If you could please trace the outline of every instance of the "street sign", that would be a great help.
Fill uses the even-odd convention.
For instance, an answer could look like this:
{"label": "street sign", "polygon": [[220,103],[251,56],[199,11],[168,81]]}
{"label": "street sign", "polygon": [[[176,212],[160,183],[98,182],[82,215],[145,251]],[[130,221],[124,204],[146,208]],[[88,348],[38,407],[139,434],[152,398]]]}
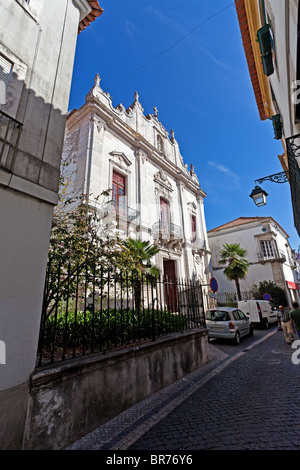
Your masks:
{"label": "street sign", "polygon": [[266,292],[263,296],[263,299],[267,301],[270,301],[271,299],[271,295],[267,293]]}
{"label": "street sign", "polygon": [[217,292],[218,288],[218,284],[216,279],[215,278],[211,278],[210,281],[210,285],[211,289],[214,293]]}

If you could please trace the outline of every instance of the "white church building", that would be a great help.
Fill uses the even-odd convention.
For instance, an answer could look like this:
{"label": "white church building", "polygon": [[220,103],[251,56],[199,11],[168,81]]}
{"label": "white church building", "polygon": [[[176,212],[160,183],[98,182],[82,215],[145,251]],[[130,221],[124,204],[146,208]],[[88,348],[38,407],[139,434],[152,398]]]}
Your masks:
{"label": "white church building", "polygon": [[145,116],[137,92],[132,103],[127,109],[121,104],[113,108],[111,96],[100,87],[100,75],[96,74],[93,86],[86,96],[85,102],[81,108],[70,112],[66,124],[63,159],[72,162],[73,172],[70,188],[73,191],[91,195],[90,203],[104,191],[109,190],[109,195],[99,208],[102,215],[102,224],[112,236],[117,232],[120,236],[147,240],[158,245],[160,250],[154,261],[161,273],[171,279],[197,280],[207,286],[210,277],[209,272],[210,257],[203,203],[206,194],[201,188],[193,167],[184,163],[173,130],[169,133],[158,119],[157,109],[153,108],[155,113]]}

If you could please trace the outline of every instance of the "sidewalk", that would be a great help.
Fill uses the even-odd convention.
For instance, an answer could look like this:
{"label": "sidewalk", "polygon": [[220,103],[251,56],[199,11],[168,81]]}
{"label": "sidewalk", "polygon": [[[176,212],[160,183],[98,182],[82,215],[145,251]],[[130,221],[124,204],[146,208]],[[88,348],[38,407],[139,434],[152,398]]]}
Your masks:
{"label": "sidewalk", "polygon": [[127,410],[66,448],[66,450],[126,450],[142,436],[146,432],[170,413],[174,409],[214,376],[219,373],[231,363],[243,355],[245,351],[251,349],[277,331],[273,331],[246,348],[230,356],[221,352],[218,348],[209,343],[208,346],[210,358],[209,362],[197,370],[181,379]]}

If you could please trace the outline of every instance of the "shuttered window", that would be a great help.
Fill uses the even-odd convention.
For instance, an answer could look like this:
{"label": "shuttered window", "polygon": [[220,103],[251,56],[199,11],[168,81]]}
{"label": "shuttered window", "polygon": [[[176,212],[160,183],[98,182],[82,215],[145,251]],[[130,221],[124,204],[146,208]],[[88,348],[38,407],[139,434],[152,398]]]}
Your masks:
{"label": "shuttered window", "polygon": [[276,245],[274,241],[272,240],[265,240],[260,242],[262,254],[264,259],[271,259],[275,258],[276,254]]}
{"label": "shuttered window", "polygon": [[12,69],[12,63],[8,61],[5,57],[0,54],[0,105],[6,103],[6,92]]}
{"label": "shuttered window", "polygon": [[170,207],[168,201],[164,200],[166,199],[161,198],[160,201],[160,215],[161,231],[167,233],[169,233],[170,229]]}
{"label": "shuttered window", "polygon": [[126,177],[120,174],[115,171],[113,171],[112,192],[112,198],[114,206],[115,206],[116,212],[119,215],[124,215],[125,205]]}
{"label": "shuttered window", "polygon": [[192,243],[195,243],[196,241],[196,217],[192,215],[191,217],[191,221],[192,237]]}

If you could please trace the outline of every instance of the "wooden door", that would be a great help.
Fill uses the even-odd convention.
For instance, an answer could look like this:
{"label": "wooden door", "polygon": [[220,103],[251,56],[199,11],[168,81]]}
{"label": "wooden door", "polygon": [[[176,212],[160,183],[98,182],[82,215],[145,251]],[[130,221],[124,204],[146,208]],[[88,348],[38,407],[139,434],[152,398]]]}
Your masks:
{"label": "wooden door", "polygon": [[176,279],[175,260],[164,260],[163,264],[164,270],[164,284],[165,298],[167,306],[169,311],[174,312],[178,311],[178,305],[177,290]]}

